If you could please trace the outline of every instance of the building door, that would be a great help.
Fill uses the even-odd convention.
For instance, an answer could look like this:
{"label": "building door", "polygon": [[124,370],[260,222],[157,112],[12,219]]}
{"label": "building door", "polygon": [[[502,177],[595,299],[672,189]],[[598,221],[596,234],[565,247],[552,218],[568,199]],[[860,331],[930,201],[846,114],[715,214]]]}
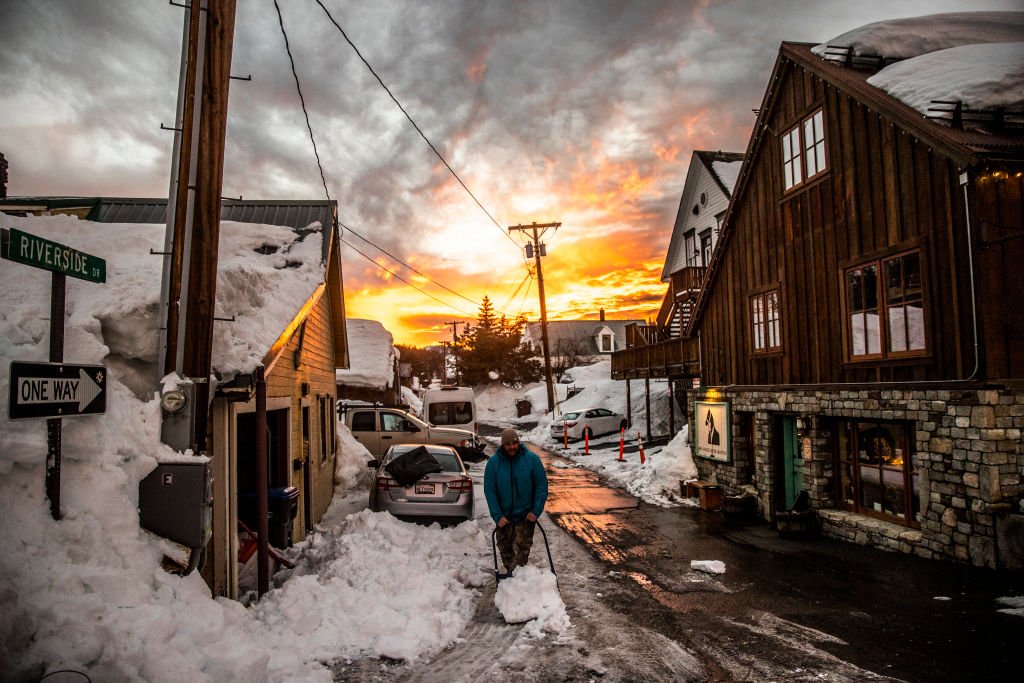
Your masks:
{"label": "building door", "polygon": [[775,420],[777,445],[777,465],[779,469],[777,501],[779,509],[788,510],[792,509],[802,488],[802,461],[797,433],[796,418],[791,416],[779,416]]}

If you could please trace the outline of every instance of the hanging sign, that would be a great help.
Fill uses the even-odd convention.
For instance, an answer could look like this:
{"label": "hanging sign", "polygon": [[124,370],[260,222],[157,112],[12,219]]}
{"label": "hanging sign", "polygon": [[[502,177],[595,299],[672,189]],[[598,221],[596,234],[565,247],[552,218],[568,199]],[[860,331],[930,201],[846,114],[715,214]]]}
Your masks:
{"label": "hanging sign", "polygon": [[724,402],[695,401],[695,443],[697,456],[717,461],[728,462],[730,458],[730,435],[729,404]]}

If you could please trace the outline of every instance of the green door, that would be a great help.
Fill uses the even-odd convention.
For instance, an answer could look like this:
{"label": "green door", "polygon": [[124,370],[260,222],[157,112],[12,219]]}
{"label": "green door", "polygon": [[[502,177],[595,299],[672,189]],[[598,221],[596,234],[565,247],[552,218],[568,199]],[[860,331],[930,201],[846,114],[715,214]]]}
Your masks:
{"label": "green door", "polygon": [[796,425],[796,417],[782,417],[782,425],[783,479],[785,498],[785,510],[791,510],[802,487],[802,458],[800,454]]}

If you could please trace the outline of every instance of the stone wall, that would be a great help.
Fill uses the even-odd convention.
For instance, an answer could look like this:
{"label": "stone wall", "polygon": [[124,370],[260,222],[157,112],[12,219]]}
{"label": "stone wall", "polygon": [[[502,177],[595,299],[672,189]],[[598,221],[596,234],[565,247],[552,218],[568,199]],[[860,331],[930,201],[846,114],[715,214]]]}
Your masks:
{"label": "stone wall", "polygon": [[[996,522],[1019,509],[1024,493],[1024,390],[989,388],[980,390],[916,389],[823,390],[817,391],[723,391],[720,399],[730,402],[731,436],[738,439],[742,417],[754,413],[753,468],[738,448],[731,463],[696,459],[701,477],[719,484],[728,493],[738,493],[748,480],[756,489],[761,517],[772,522],[776,506],[774,416],[781,415],[801,417],[806,421],[799,448],[803,457],[803,485],[813,509],[834,510],[834,418],[911,423],[912,467],[919,472],[920,529],[841,511],[821,515],[823,533],[849,541],[934,558],[950,559],[991,567],[1013,563],[1000,562]],[[697,392],[688,392],[687,413],[692,416]]]}

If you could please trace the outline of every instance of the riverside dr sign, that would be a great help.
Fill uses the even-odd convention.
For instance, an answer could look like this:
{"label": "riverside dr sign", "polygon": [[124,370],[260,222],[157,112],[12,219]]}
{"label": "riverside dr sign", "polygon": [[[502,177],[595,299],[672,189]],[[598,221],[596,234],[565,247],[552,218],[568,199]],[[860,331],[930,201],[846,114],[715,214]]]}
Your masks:
{"label": "riverside dr sign", "polygon": [[5,259],[97,283],[105,283],[106,275],[106,264],[105,260],[74,249],[70,247],[35,236],[13,228],[2,228],[0,232],[0,256]]}
{"label": "riverside dr sign", "polygon": [[103,366],[11,361],[10,367],[9,404],[9,416],[11,420],[67,417],[105,413],[106,403],[106,370]]}

